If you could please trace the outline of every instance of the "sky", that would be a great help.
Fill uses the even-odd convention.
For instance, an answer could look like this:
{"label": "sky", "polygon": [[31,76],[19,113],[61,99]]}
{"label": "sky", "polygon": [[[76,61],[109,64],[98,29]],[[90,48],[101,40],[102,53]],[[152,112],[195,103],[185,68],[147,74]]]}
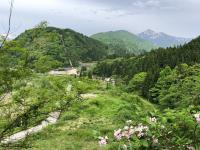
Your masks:
{"label": "sky", "polygon": [[[63,28],[69,28],[89,36],[95,33],[118,30],[126,30],[136,34],[144,31],[150,29],[160,32],[164,32],[168,34],[180,37],[187,37],[192,38],[197,37],[200,33],[200,0],[15,0],[12,21],[12,26],[11,33],[15,36],[27,29],[32,28],[40,22],[44,20],[48,21],[50,26],[53,26]],[[9,0],[0,0],[0,32],[1,34],[5,33],[7,29],[9,10]]]}

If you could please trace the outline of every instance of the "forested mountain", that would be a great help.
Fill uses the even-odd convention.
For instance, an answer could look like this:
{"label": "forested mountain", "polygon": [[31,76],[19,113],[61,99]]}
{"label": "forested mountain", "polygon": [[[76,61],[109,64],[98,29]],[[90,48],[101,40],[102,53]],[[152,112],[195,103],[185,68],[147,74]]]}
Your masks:
{"label": "forested mountain", "polygon": [[97,34],[90,36],[93,38],[102,42],[106,44],[108,44],[109,48],[110,48],[110,52],[111,54],[116,53],[123,53],[127,54],[128,53],[133,53],[137,55],[142,53],[145,51],[149,51],[154,48],[157,48],[152,43],[142,39],[135,35],[127,31],[121,30],[117,31],[113,31],[101,33],[97,33]]}
{"label": "forested mountain", "polygon": [[141,38],[153,43],[158,46],[161,47],[165,48],[166,47],[175,46],[182,45],[186,43],[187,43],[192,40],[191,38],[187,38],[179,37],[172,36],[165,33],[161,32],[158,33],[152,30],[149,29],[137,35]]}
{"label": "forested mountain", "polygon": [[16,38],[17,39],[13,40],[20,44],[20,46],[27,49],[30,53],[30,61],[35,62],[39,65],[39,64],[46,63],[52,63],[56,65],[54,66],[69,66],[72,61],[72,66],[76,66],[80,60],[81,61],[85,62],[90,61],[99,60],[107,56],[107,46],[98,41],[83,35],[83,34],[78,33],[70,29],[61,29],[53,27],[36,27],[36,28],[28,30],[27,30]]}
{"label": "forested mountain", "polygon": [[127,58],[117,59],[110,61],[105,61],[98,63],[97,67],[95,68],[94,73],[95,73],[102,76],[107,76],[118,75],[128,81],[136,74],[140,72],[146,72],[148,73],[142,88],[143,96],[150,97],[151,97],[149,94],[149,90],[153,87],[157,80],[159,76],[160,69],[169,66],[173,68],[180,64],[185,63],[189,65],[194,65],[192,64],[200,63],[200,37],[198,37],[187,44],[182,46],[170,48],[165,48],[167,49],[161,48],[157,49],[143,55],[141,55],[137,57]]}

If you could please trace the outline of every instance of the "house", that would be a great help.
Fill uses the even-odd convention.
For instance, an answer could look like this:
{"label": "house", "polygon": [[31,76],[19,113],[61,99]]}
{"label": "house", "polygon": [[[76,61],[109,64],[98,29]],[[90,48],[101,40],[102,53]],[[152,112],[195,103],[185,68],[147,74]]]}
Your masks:
{"label": "house", "polygon": [[78,69],[71,67],[69,68],[61,68],[53,70],[48,73],[51,75],[71,75],[78,76],[79,74],[79,73]]}

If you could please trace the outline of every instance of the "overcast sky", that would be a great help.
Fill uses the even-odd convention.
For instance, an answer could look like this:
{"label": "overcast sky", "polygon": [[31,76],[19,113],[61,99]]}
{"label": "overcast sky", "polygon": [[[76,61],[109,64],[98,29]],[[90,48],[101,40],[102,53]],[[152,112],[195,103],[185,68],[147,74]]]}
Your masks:
{"label": "overcast sky", "polygon": [[[90,35],[99,32],[114,30],[127,30],[137,34],[147,29],[152,29],[156,31],[161,31],[173,35],[185,37],[195,37],[200,35],[200,0],[15,0],[14,7],[14,13],[12,21],[12,32],[16,35],[25,30],[33,27],[41,21],[46,20],[53,26],[64,28],[70,28],[87,35]],[[0,33],[5,33],[7,26],[9,4],[9,0],[0,0]]]}

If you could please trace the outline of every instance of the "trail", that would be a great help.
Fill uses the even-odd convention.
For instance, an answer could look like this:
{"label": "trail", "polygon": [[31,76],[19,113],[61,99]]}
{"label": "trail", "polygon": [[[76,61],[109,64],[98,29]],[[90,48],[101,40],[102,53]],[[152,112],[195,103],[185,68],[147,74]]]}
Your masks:
{"label": "trail", "polygon": [[97,94],[89,93],[85,94],[81,94],[80,96],[84,99],[95,98],[97,97]]}
{"label": "trail", "polygon": [[[30,128],[26,130],[21,131],[10,136],[3,139],[0,143],[6,144],[11,143],[13,143],[25,138],[26,137],[31,134],[36,133],[40,131],[44,128],[48,126],[49,125],[57,123],[58,118],[59,120],[60,115],[60,111],[54,111],[56,112],[51,112],[48,117],[44,120],[38,125],[34,127]],[[70,84],[68,84],[67,88],[67,92],[71,92],[72,88],[72,85]],[[8,94],[7,96],[9,96]]]}
{"label": "trail", "polygon": [[48,126],[48,125],[55,124],[57,121],[60,115],[60,111],[55,111],[57,112],[53,112],[49,114],[48,118],[47,118],[38,125],[29,129],[22,131],[21,131],[10,136],[2,140],[1,143],[5,144],[10,143],[16,142],[20,140],[25,138],[27,136],[31,134],[36,133],[40,131],[44,128]]}

